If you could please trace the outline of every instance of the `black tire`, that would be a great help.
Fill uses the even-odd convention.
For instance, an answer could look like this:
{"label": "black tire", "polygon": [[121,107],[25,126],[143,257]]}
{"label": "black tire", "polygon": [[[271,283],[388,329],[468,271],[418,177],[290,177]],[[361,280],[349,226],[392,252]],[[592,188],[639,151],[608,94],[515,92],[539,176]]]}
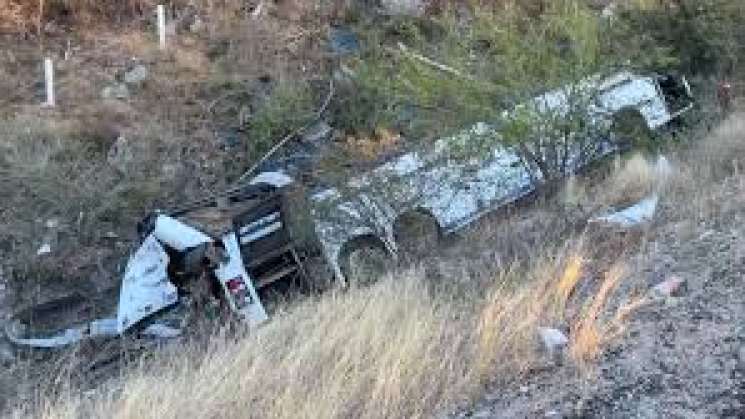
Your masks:
{"label": "black tire", "polygon": [[637,147],[651,148],[654,144],[654,139],[651,131],[643,115],[637,109],[622,109],[614,115],[612,127],[612,133],[614,141],[621,149],[627,149]]}
{"label": "black tire", "polygon": [[399,217],[394,225],[394,235],[402,261],[408,263],[420,261],[437,250],[440,244],[441,236],[441,228],[436,218],[432,215],[426,212],[420,211],[406,213]]}
{"label": "black tire", "polygon": [[371,285],[391,269],[393,258],[380,240],[372,238],[366,238],[357,240],[349,245],[342,253],[340,263],[341,270],[345,277],[348,286],[353,287],[362,287]]}

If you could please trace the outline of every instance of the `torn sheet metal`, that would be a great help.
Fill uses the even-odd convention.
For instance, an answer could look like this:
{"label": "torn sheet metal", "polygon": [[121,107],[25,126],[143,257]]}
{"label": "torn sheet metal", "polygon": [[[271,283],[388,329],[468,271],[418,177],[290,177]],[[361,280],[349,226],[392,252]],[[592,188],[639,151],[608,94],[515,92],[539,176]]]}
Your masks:
{"label": "torn sheet metal", "polygon": [[153,323],[145,328],[140,334],[141,336],[154,338],[161,339],[172,339],[180,337],[182,334],[182,330],[178,328],[172,327],[165,324],[159,323]]}
{"label": "torn sheet metal", "polygon": [[113,318],[102,319],[94,320],[89,323],[75,327],[70,328],[49,336],[43,337],[26,337],[21,324],[17,323],[6,326],[5,334],[10,342],[16,345],[42,349],[49,349],[67,346],[76,343],[85,339],[98,338],[110,338],[118,335],[117,326],[117,320]]}
{"label": "torn sheet metal", "polygon": [[227,256],[215,270],[215,274],[221,285],[226,298],[232,310],[237,313],[252,326],[260,324],[269,318],[259,298],[252,281],[245,268],[237,238],[234,232],[224,234],[222,240]]}
{"label": "torn sheet metal", "polygon": [[[169,259],[163,247],[158,241],[154,234],[150,234],[145,240],[128,262],[121,288],[117,320],[117,332],[122,333],[141,320],[161,310],[174,304],[178,301],[177,289],[168,279],[167,268]],[[184,240],[182,243],[192,243]]]}
{"label": "torn sheet metal", "polygon": [[612,224],[620,227],[627,228],[647,223],[653,219],[658,205],[658,196],[655,194],[642,200],[636,204],[623,210],[606,215],[593,218],[589,222]]}

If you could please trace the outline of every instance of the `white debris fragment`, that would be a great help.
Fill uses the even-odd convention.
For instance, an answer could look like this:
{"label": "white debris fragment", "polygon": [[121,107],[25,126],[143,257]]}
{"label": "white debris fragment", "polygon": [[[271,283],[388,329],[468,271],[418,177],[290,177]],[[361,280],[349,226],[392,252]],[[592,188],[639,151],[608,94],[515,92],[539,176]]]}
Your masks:
{"label": "white debris fragment", "polygon": [[124,82],[131,85],[136,84],[140,84],[147,80],[149,76],[149,72],[148,68],[143,65],[136,65],[124,74]]}
{"label": "white debris fragment", "polygon": [[51,245],[48,243],[44,243],[38,248],[37,252],[37,256],[41,256],[52,253],[51,252]]}
{"label": "white debris fragment", "polygon": [[658,297],[665,298],[673,297],[678,296],[682,293],[685,287],[686,281],[682,278],[678,276],[672,276],[653,287],[652,290],[653,294]]}
{"label": "white debris fragment", "polygon": [[656,211],[658,203],[658,196],[655,194],[642,200],[636,204],[623,210],[603,216],[592,218],[589,222],[611,224],[626,228],[633,227],[651,221]]}
{"label": "white debris fragment", "polygon": [[55,348],[71,345],[82,340],[86,334],[84,328],[75,328],[67,329],[49,337],[25,338],[23,333],[17,333],[18,330],[24,330],[19,328],[13,328],[11,324],[11,327],[6,327],[6,336],[15,345],[46,349]]}
{"label": "white debris fragment", "polygon": [[167,216],[161,215],[156,220],[155,229],[153,233],[157,240],[170,246],[178,251],[182,251],[199,246],[203,244],[212,242],[211,238],[202,232],[175,219]]}
{"label": "white debris fragment", "polygon": [[160,323],[153,323],[146,328],[140,333],[144,336],[159,338],[164,339],[171,339],[179,337],[182,335],[182,329],[177,328]]}
{"label": "white debris fragment", "polygon": [[101,92],[101,97],[104,99],[118,99],[122,100],[130,98],[130,92],[126,84],[122,83],[116,83],[105,87]]}
{"label": "white debris fragment", "polygon": [[158,323],[154,323],[145,328],[141,333],[142,336],[164,339],[173,339],[181,336],[182,333],[181,329],[175,328],[164,324]]}
{"label": "white debris fragment", "polygon": [[673,173],[673,169],[672,165],[669,161],[665,156],[660,156],[657,161],[654,169],[656,178],[660,184],[665,184],[670,177],[671,177]]}
{"label": "white debris fragment", "polygon": [[564,347],[566,347],[569,342],[569,340],[565,334],[558,329],[541,327],[538,330],[539,337],[544,348],[549,354],[560,354]]}
{"label": "white debris fragment", "polygon": [[264,2],[263,0],[259,2],[259,3],[254,9],[251,13],[252,18],[254,19],[258,19],[262,14],[264,7]]}
{"label": "white debris fragment", "polygon": [[89,331],[88,332],[90,337],[113,337],[118,335],[117,326],[117,318],[103,318],[105,319],[94,320],[90,322],[88,327]]}

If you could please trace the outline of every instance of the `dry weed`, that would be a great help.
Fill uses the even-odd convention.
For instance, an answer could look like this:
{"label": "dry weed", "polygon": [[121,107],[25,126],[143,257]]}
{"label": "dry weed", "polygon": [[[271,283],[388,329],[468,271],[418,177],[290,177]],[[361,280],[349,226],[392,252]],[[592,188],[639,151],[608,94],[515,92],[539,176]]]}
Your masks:
{"label": "dry weed", "polygon": [[[600,354],[603,347],[611,338],[618,337],[613,331],[616,323],[606,318],[603,314],[607,310],[608,300],[623,278],[625,274],[622,266],[615,266],[605,273],[604,278],[597,290],[585,304],[579,317],[571,328],[569,352],[576,365],[585,366],[590,362],[595,361]],[[622,318],[617,316],[612,319]]]}
{"label": "dry weed", "polygon": [[651,161],[641,154],[637,153],[624,162],[620,168],[614,170],[609,181],[610,189],[606,189],[607,193],[602,200],[609,205],[621,208],[635,203],[662,187],[665,180],[658,171],[655,162]]}
{"label": "dry weed", "polygon": [[[583,274],[583,260],[576,251],[561,257],[541,259],[529,273],[514,267],[501,273],[485,300],[472,293],[464,300],[448,292],[434,292],[418,272],[399,273],[367,288],[331,293],[296,304],[275,315],[271,322],[238,341],[215,335],[206,353],[196,345],[186,345],[166,351],[138,367],[118,381],[85,398],[69,393],[60,400],[44,399],[35,408],[44,417],[273,417],[277,418],[318,417],[426,417],[476,397],[485,382],[514,382],[542,360],[536,329],[565,322],[565,308]],[[605,307],[615,282],[606,281],[588,307],[588,328]]]}

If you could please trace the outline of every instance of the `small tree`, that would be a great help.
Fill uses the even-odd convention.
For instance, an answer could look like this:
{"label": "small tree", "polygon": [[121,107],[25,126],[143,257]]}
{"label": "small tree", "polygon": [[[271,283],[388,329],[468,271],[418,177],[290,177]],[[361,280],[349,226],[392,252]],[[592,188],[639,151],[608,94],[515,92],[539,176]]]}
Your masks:
{"label": "small tree", "polygon": [[[621,55],[604,45],[604,36],[609,24],[578,0],[557,0],[536,8],[515,0],[509,0],[484,6],[476,3],[465,12],[463,8],[446,11],[427,26],[408,23],[404,40],[407,44],[385,45],[357,64],[359,74],[388,74],[387,99],[400,105],[388,107],[395,111],[405,106],[415,110],[414,117],[401,123],[400,113],[392,118],[410,138],[438,138],[453,130],[485,121],[495,128],[452,147],[454,153],[466,158],[492,150],[497,144],[510,146],[517,151],[536,180],[553,181],[572,169],[578,159],[589,159],[599,149],[596,139],[608,137],[592,130],[601,129],[588,124],[587,112],[595,92],[570,87],[564,90],[561,107],[555,108],[534,103],[533,99],[541,93],[572,84],[592,74],[603,72],[621,61]],[[365,90],[365,80],[360,80],[361,88]],[[373,86],[380,91],[380,83]]]}

